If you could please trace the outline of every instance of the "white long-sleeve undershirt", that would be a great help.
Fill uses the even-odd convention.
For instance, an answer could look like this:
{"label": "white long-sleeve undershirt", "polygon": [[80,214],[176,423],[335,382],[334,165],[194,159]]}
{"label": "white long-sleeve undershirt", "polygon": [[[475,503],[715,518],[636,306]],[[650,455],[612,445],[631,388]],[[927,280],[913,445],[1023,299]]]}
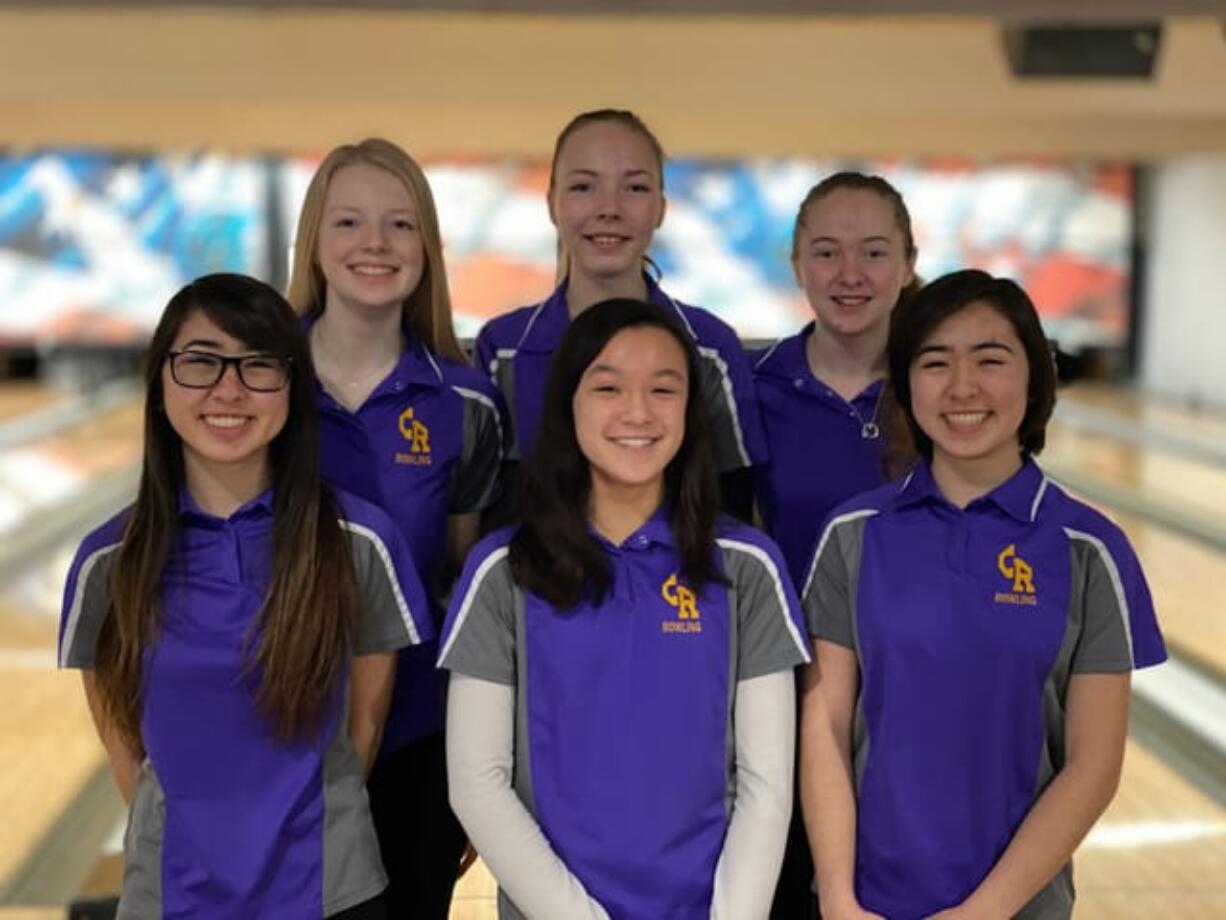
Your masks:
{"label": "white long-sleeve undershirt", "polygon": [[[451,806],[509,900],[530,920],[608,920],[609,915],[556,854],[513,788],[515,693],[514,687],[453,673],[448,697],[447,752]],[[728,829],[715,874],[711,920],[756,920],[768,914],[784,850],[791,807],[795,708],[793,673],[788,669],[737,683],[733,713],[736,759],[735,799]]]}

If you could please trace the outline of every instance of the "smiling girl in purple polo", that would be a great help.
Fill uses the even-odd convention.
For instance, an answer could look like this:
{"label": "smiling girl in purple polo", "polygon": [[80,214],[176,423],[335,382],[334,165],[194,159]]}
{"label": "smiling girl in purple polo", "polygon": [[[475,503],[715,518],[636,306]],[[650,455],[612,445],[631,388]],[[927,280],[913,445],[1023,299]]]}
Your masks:
{"label": "smiling girl in purple polo", "polygon": [[364,773],[374,759],[390,694],[395,649],[433,635],[427,602],[399,532],[378,508],[322,488],[318,470],[310,359],[293,310],[274,289],[242,275],[211,275],[188,285],[170,300],[149,349],[143,470],[136,503],[89,535],[78,550],[66,584],[59,650],[60,666],[82,668],[89,705],[130,811],[119,917],[382,918],[381,890],[386,886],[364,788]]}
{"label": "smiling girl in purple polo", "polygon": [[687,330],[654,304],[614,299],[591,307],[571,322],[554,357],[536,451],[523,467],[523,521],[480,542],[467,560],[445,627],[440,664],[449,670],[448,755],[453,805],[500,886],[499,917],[541,920],[762,918],[769,907],[790,812],[794,729],[793,667],[807,658],[794,595],[775,546],[759,532],[718,514],[717,484],[699,383],[700,365]]}
{"label": "smiling girl in purple polo", "polygon": [[[427,179],[418,164],[398,146],[378,138],[336,148],[322,161],[306,193],[297,232],[289,300],[304,316],[318,377],[315,390],[323,474],[327,481],[384,508],[403,533],[428,591],[436,623],[442,623],[443,598],[477,535],[477,515],[497,497],[502,455],[501,397],[486,376],[470,366],[455,336],[437,216]],[[443,675],[434,669],[438,646],[429,642],[401,653],[383,745],[369,782],[373,813],[390,881],[388,896],[392,916],[445,920],[466,840],[448,805],[443,744]]]}
{"label": "smiling girl in purple polo", "polygon": [[558,230],[561,282],[548,299],[489,320],[473,346],[478,365],[492,376],[505,396],[511,414],[512,460],[527,459],[536,441],[550,361],[569,323],[592,304],[609,298],[624,297],[651,302],[669,314],[687,331],[699,354],[700,396],[707,410],[725,508],[747,520],[752,508],[752,467],[764,461],[766,454],[747,360],[733,329],[706,310],[674,301],[646,272],[648,251],[655,232],[664,220],[666,205],[663,188],[663,150],[657,138],[635,113],[607,108],[578,115],[561,131],[554,148],[547,201],[550,218]]}
{"label": "smiling girl in purple polo", "polygon": [[797,585],[825,518],[839,502],[883,483],[885,349],[891,312],[900,301],[914,293],[916,251],[909,213],[898,191],[881,177],[845,172],[831,175],[810,189],[800,206],[794,228],[791,258],[794,273],[813,314],[813,320],[797,333],[750,357],[771,461],[758,477],[759,506],[767,529],[780,545]]}
{"label": "smiling girl in purple polo", "polygon": [[1047,479],[1032,458],[1041,450],[1055,398],[1055,365],[1032,302],[1016,284],[968,269],[933,281],[894,314],[888,346],[890,378],[920,461],[907,478],[849,501],[833,512],[812,559],[802,594],[816,656],[807,672],[802,715],[801,789],[824,918],[1068,918],[1072,911],[1071,854],[1110,801],[1118,783],[1125,744],[1131,670],[1164,661],[1165,653],[1145,579],[1132,549],[1118,527]]}
{"label": "smiling girl in purple polo", "polygon": [[[916,251],[908,209],[896,189],[880,177],[844,171],[830,176],[811,188],[800,205],[794,228],[791,258],[793,271],[814,316],[802,330],[751,356],[755,386],[771,462],[757,471],[758,505],[766,530],[779,543],[795,585],[799,585],[824,520],[837,503],[883,483],[885,350],[890,314],[900,301],[914,293]],[[800,920],[814,915],[812,862],[799,812],[794,817],[772,916],[784,920]]]}

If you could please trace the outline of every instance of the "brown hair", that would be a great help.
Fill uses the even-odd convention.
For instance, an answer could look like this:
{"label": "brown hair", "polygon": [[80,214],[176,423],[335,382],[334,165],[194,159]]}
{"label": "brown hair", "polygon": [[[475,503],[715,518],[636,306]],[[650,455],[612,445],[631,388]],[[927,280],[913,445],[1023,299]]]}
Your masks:
{"label": "brown hair", "polygon": [[421,167],[402,148],[382,138],[368,138],[356,144],[342,145],[331,151],[316,170],[305,195],[296,232],[292,272],[286,297],[299,314],[323,311],[325,303],[326,282],[318,261],[318,243],[328,188],[337,170],[356,163],[366,163],[385,170],[403,183],[414,203],[425,258],[422,278],[404,302],[404,323],[413,336],[427,345],[436,353],[455,361],[468,364],[468,358],[456,339],[436,208],[427,179]]}
{"label": "brown hair", "polygon": [[135,750],[141,750],[140,719],[145,651],[155,642],[162,623],[161,577],[179,534],[179,494],[185,482],[181,441],[163,410],[163,364],[184,321],[197,310],[252,350],[289,358],[291,373],[287,422],[268,447],[274,487],[273,567],[268,593],[248,635],[246,676],[258,675],[257,706],[282,740],[308,737],[318,729],[346,671],[361,610],[357,584],[346,539],[337,520],[337,509],[320,481],[310,355],[293,310],[280,294],[260,281],[240,275],[215,274],[190,283],[171,298],[154,332],[147,363],[143,466],[137,497],[128,519],[113,576],[112,605],[99,636],[94,673],[105,714]]}

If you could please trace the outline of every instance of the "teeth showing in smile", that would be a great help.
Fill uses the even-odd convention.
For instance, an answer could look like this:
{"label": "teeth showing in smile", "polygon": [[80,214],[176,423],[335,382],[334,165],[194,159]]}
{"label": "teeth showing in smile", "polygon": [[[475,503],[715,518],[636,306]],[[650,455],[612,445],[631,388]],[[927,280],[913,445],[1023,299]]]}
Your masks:
{"label": "teeth showing in smile", "polygon": [[951,424],[957,426],[972,426],[980,423],[986,419],[989,414],[985,411],[979,411],[975,412],[947,413],[944,418]]}
{"label": "teeth showing in smile", "polygon": [[356,265],[351,269],[357,274],[373,276],[390,274],[395,270],[390,266],[367,265]]}
{"label": "teeth showing in smile", "polygon": [[640,438],[613,438],[614,442],[620,446],[626,447],[637,448],[647,447],[654,443],[655,439],[651,438],[642,437]]}
{"label": "teeth showing in smile", "polygon": [[239,427],[247,423],[248,419],[246,416],[212,415],[205,415],[203,421],[211,427],[230,429]]}
{"label": "teeth showing in smile", "polygon": [[611,246],[623,242],[624,238],[619,236],[603,235],[594,235],[588,238],[595,244],[599,246]]}

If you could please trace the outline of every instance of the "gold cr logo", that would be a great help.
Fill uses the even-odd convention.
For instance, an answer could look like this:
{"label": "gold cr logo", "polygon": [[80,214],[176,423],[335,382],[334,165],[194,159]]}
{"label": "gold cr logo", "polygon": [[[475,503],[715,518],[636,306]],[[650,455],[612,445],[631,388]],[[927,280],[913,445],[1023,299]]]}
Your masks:
{"label": "gold cr logo", "polygon": [[409,407],[402,412],[399,418],[399,429],[403,437],[410,442],[410,451],[415,454],[423,453],[427,455],[430,451],[428,428],[421,422],[414,418],[413,408]]}
{"label": "gold cr logo", "polygon": [[671,574],[661,587],[661,593],[665,601],[678,610],[678,619],[685,620],[699,620],[699,612],[696,606],[696,596],[692,590],[678,583],[677,574]]}
{"label": "gold cr logo", "polygon": [[1035,589],[1033,583],[1033,568],[1017,555],[1014,543],[1010,544],[1001,551],[997,558],[998,569],[1004,577],[1012,580],[1012,590],[1016,593],[1035,594]]}

